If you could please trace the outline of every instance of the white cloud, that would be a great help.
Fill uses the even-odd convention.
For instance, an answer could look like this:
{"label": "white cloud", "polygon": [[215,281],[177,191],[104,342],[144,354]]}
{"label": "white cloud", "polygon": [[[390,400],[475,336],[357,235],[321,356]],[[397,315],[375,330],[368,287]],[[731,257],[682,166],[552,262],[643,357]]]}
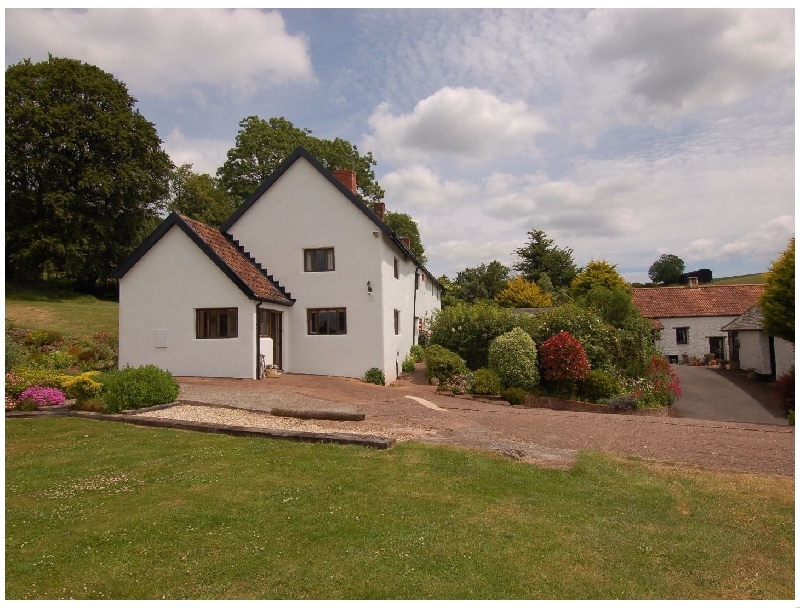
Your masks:
{"label": "white cloud", "polygon": [[[6,9],[6,59],[30,57],[34,60],[45,60],[48,53],[83,60],[112,73],[126,84],[133,95],[151,94],[167,98],[186,93],[196,96],[203,94],[193,89],[220,88],[231,94],[248,96],[266,86],[313,82],[314,78],[307,41],[302,37],[289,35],[280,12],[249,9],[234,10],[134,9],[90,9],[86,10]],[[31,57],[31,49],[36,49],[35,57]]]}
{"label": "white cloud", "polygon": [[488,92],[477,88],[455,88],[445,87],[417,103],[412,112],[395,116],[390,111],[388,102],[380,104],[367,121],[374,133],[366,138],[366,145],[379,155],[401,164],[419,157],[437,153],[474,158],[486,158],[493,154],[507,154],[516,152],[525,147],[531,148],[534,137],[547,129],[543,117],[529,111],[526,103],[519,101],[507,102]]}
{"label": "white cloud", "polygon": [[414,213],[447,213],[453,211],[456,206],[465,206],[468,202],[477,202],[480,192],[480,186],[473,184],[443,179],[431,169],[422,165],[416,164],[398,170],[381,177],[380,181],[387,193],[387,204],[389,208]]}
{"label": "white cloud", "polygon": [[686,260],[692,262],[700,260],[709,260],[724,261],[736,258],[746,257],[758,260],[764,265],[776,257],[775,252],[784,249],[795,232],[795,222],[793,216],[784,215],[758,225],[750,231],[741,228],[737,231],[743,236],[727,243],[718,238],[711,238],[695,239],[686,248]]}
{"label": "white cloud", "polygon": [[178,127],[174,127],[164,142],[163,148],[169,155],[175,165],[179,166],[188,163],[193,165],[193,171],[197,173],[207,173],[213,176],[226,159],[227,152],[232,145],[230,141],[206,138],[190,138],[184,135]]}

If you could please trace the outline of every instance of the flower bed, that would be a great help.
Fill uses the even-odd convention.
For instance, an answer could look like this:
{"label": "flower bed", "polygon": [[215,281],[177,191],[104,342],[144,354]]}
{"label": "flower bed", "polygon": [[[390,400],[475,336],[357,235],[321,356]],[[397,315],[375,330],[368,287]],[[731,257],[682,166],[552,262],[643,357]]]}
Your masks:
{"label": "flower bed", "polygon": [[615,409],[607,405],[590,403],[578,401],[528,395],[525,401],[525,407],[543,409],[549,409],[559,411],[567,411],[612,414],[619,414],[639,416],[664,417],[670,416],[670,407],[631,409]]}

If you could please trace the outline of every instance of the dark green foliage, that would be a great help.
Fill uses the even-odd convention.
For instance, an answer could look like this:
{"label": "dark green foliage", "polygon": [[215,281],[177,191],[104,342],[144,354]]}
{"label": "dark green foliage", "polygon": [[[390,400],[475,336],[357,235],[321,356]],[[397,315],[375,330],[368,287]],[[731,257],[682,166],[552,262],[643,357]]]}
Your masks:
{"label": "dark green foliage", "polygon": [[426,376],[430,379],[435,377],[442,383],[446,382],[454,376],[466,373],[468,370],[464,360],[457,354],[437,344],[434,344],[425,349]]}
{"label": "dark green foliage", "polygon": [[53,345],[59,343],[63,340],[63,335],[56,331],[52,330],[35,330],[28,334],[25,339],[25,343],[31,347],[36,348]]}
{"label": "dark green foliage", "polygon": [[682,259],[672,254],[663,254],[653,263],[649,269],[648,274],[651,280],[655,283],[659,283],[663,285],[677,284],[681,276],[685,271],[685,264]]}
{"label": "dark green foliage", "polygon": [[401,368],[403,373],[413,373],[415,370],[415,361],[413,357],[409,354],[404,360]]}
{"label": "dark green foliage", "polygon": [[8,371],[13,367],[23,362],[25,357],[25,349],[18,343],[6,332],[5,339],[5,370]]}
{"label": "dark green foliage", "polygon": [[512,387],[505,390],[501,395],[503,399],[507,401],[512,405],[524,405],[526,397],[528,393],[524,389],[516,387]]}
{"label": "dark green foliage", "polygon": [[589,401],[597,403],[601,400],[610,398],[619,390],[617,381],[610,372],[603,370],[594,370],[590,370],[588,378],[581,383],[581,390],[582,396],[586,397]]}
{"label": "dark green foliage", "polygon": [[213,227],[219,227],[234,211],[236,207],[227,191],[220,185],[219,180],[207,174],[197,174],[192,171],[189,163],[176,169],[173,175],[171,187],[172,199],[167,208]]}
{"label": "dark green foliage", "polygon": [[473,393],[480,395],[498,395],[502,390],[502,382],[500,377],[497,373],[490,369],[484,368],[480,368],[474,372],[473,389]]}
{"label": "dark green foliage", "polygon": [[105,403],[105,413],[115,413],[125,410],[136,409],[174,402],[179,393],[179,385],[170,372],[161,369],[153,365],[147,365],[136,368],[128,367],[107,374],[102,378],[103,390],[102,398]]}
{"label": "dark green foliage", "polygon": [[769,335],[786,340],[794,344],[795,338],[794,320],[795,316],[795,240],[793,236],[785,252],[771,265],[770,271],[767,275],[764,290],[760,302],[763,318],[764,329]]}
{"label": "dark green foliage", "polygon": [[380,368],[374,367],[366,371],[363,377],[362,376],[362,381],[366,383],[370,383],[382,386],[386,385],[385,384],[385,378],[384,373]]}
{"label": "dark green foliage", "polygon": [[27,60],[6,68],[6,277],[15,282],[32,282],[44,276],[62,277],[84,288],[103,283],[147,233],[166,200],[171,164],[154,127],[134,107],[136,102],[122,82],[95,66],[77,60],[51,57],[37,64]]}
{"label": "dark green foliage", "polygon": [[554,290],[561,288],[568,288],[579,271],[572,258],[573,248],[559,248],[552,239],[548,238],[545,232],[540,230],[528,231],[528,241],[523,247],[516,249],[514,253],[520,260],[514,264],[514,270],[518,271],[526,280],[534,282],[538,284],[542,275],[546,274]]}
{"label": "dark green foliage", "polygon": [[411,238],[411,251],[422,264],[426,263],[427,259],[424,253],[424,248],[422,244],[417,224],[407,213],[387,212],[384,220],[387,225],[400,236]]}
{"label": "dark green foliage", "polygon": [[536,346],[530,336],[522,329],[515,326],[512,330],[497,337],[491,342],[488,353],[488,367],[498,374],[504,387],[516,386],[532,391],[539,383],[539,373],[537,363],[537,351]]}
{"label": "dark green foliage", "polygon": [[411,346],[410,351],[410,355],[413,359],[415,363],[420,363],[424,360],[425,352],[424,346],[417,344]]}
{"label": "dark green foliage", "polygon": [[251,195],[298,146],[302,146],[326,168],[330,170],[348,168],[356,171],[359,193],[363,200],[370,203],[380,201],[385,194],[376,180],[372,166],[377,164],[370,151],[360,155],[355,145],[343,139],[326,140],[311,136],[311,129],[295,127],[289,120],[282,117],[265,120],[255,116],[250,116],[240,121],[235,146],[228,151],[226,161],[217,173],[223,186],[238,205]]}
{"label": "dark green foliage", "polygon": [[576,299],[576,304],[583,308],[590,310],[608,324],[618,328],[624,328],[635,322],[641,315],[633,304],[631,290],[619,288],[614,290],[603,286],[593,286],[583,295]]}
{"label": "dark green foliage", "polygon": [[793,367],[791,370],[783,374],[776,380],[775,387],[784,402],[785,406],[788,411],[794,411],[795,405],[795,371]]}
{"label": "dark green foliage", "polygon": [[471,268],[466,268],[458,273],[453,283],[455,288],[452,293],[465,302],[471,303],[481,300],[494,300],[495,296],[506,287],[509,277],[510,269],[496,260],[488,264],[484,264]]}

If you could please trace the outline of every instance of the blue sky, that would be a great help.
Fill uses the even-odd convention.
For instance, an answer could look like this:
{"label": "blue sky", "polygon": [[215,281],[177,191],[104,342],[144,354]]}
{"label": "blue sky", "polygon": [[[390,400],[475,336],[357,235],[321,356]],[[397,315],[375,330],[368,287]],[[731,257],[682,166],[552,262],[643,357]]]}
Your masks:
{"label": "blue sky", "polygon": [[239,121],[249,115],[282,116],[324,138],[342,137],[374,155],[388,210],[407,212],[417,220],[432,272],[453,277],[460,269],[495,260],[511,265],[529,230],[542,229],[562,247],[572,247],[579,266],[593,259],[607,259],[630,281],[646,281],[648,267],[664,252],[684,258],[688,269],[711,268],[716,277],[763,271],[782,251],[795,230],[794,193],[795,34],[793,10],[507,10],[210,10],[82,10],[6,9],[6,65],[28,58],[41,61],[50,53],[94,63],[126,83],[143,115],[154,124],[175,164],[192,162],[196,171],[214,174],[234,143]]}

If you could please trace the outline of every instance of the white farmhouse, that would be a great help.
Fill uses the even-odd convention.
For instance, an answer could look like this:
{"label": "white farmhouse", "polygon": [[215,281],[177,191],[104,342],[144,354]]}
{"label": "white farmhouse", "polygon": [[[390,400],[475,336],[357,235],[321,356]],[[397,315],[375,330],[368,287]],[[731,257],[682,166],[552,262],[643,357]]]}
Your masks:
{"label": "white farmhouse", "polygon": [[120,366],[153,363],[179,376],[258,378],[261,363],[274,364],[286,372],[357,377],[373,366],[383,370],[387,381],[394,380],[422,325],[440,307],[441,285],[410,251],[410,241],[392,231],[383,220],[385,207],[379,202],[373,211],[358,198],[355,172],[346,168],[333,174],[300,147],[236,211],[218,230],[176,214],[169,215],[117,271],[120,293]]}
{"label": "white farmhouse", "polygon": [[697,280],[690,279],[689,285],[679,287],[633,288],[633,303],[642,315],[650,321],[657,334],[656,345],[671,362],[677,363],[682,361],[684,356],[691,358],[701,358],[708,353],[717,358],[727,358],[729,351],[726,332],[722,328],[753,306],[757,304],[763,290],[763,285],[718,285],[714,284],[698,285]]}
{"label": "white farmhouse", "polygon": [[767,335],[763,329],[763,317],[760,307],[754,306],[743,314],[721,328],[728,333],[731,350],[731,361],[741,369],[753,371],[758,374],[776,379],[794,367],[795,352],[793,344],[785,340]]}

